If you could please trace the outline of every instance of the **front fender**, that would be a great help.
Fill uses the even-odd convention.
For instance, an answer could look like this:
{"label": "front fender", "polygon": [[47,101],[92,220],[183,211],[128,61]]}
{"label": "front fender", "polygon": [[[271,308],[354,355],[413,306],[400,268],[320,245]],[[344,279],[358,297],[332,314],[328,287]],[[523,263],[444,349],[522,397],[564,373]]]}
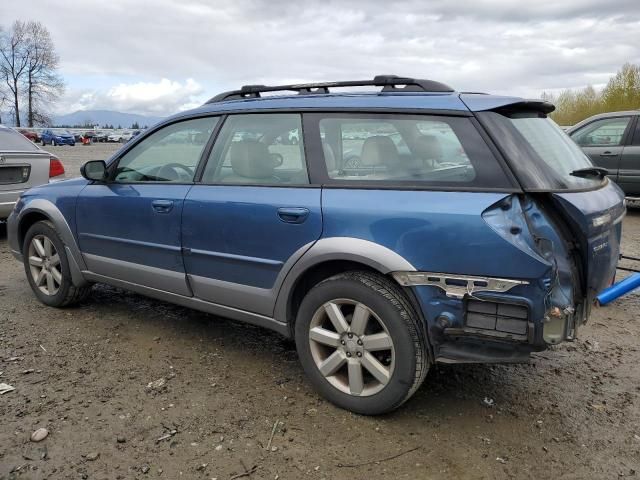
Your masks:
{"label": "front fender", "polygon": [[54,203],[47,199],[40,198],[36,198],[28,201],[23,208],[14,211],[8,220],[8,238],[11,250],[17,258],[21,258],[22,246],[23,238],[21,234],[23,222],[29,221],[29,217],[35,214],[41,217],[43,216],[53,223],[55,228],[65,245],[65,249],[69,262],[73,282],[75,286],[83,286],[87,283],[80,271],[87,270],[87,268],[75,238],[69,225],[66,219],[62,213]]}

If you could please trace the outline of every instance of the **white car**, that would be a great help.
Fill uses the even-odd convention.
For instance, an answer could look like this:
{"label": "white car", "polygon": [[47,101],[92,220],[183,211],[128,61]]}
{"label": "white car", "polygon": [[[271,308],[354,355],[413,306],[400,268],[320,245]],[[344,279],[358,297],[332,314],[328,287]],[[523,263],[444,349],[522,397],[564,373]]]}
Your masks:
{"label": "white car", "polygon": [[115,132],[109,135],[108,134],[107,141],[110,142],[120,142],[122,143],[127,141],[131,138],[132,134],[132,133],[128,131],[124,131],[122,132]]}
{"label": "white car", "polygon": [[121,136],[123,142],[126,142],[132,139],[134,132],[130,131],[125,131],[127,132],[123,132]]}

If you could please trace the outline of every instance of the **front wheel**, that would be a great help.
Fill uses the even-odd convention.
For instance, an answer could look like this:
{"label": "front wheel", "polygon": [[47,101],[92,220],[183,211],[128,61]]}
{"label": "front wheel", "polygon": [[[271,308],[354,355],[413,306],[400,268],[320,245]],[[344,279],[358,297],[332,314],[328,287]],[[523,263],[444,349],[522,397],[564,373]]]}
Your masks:
{"label": "front wheel", "polygon": [[336,405],[360,414],[375,415],[393,410],[410,398],[424,380],[429,367],[429,360],[423,330],[412,307],[398,286],[383,276],[367,272],[347,272],[330,278],[313,287],[303,300],[298,312],[295,328],[296,345],[303,368],[314,386],[323,396]]}
{"label": "front wheel", "polygon": [[23,248],[24,267],[30,286],[40,301],[50,306],[59,307],[71,305],[84,299],[89,293],[91,287],[78,288],[73,285],[67,257],[63,243],[51,221],[39,221],[30,227],[25,237]]}

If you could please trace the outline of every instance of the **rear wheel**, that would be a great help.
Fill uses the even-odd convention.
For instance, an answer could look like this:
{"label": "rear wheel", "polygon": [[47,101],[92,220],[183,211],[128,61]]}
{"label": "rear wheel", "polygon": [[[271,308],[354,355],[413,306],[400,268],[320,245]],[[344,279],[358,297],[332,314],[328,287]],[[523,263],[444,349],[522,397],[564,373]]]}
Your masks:
{"label": "rear wheel", "polygon": [[31,226],[26,234],[23,246],[24,267],[30,286],[40,301],[50,306],[58,307],[67,306],[80,301],[87,297],[90,292],[91,287],[77,288],[73,284],[64,245],[52,223],[48,221],[40,221]]}
{"label": "rear wheel", "polygon": [[370,415],[379,414],[395,409],[410,397],[422,383],[429,367],[429,362],[423,332],[416,314],[400,289],[385,277],[367,272],[348,272],[327,279],[310,290],[300,306],[295,327],[296,346],[304,369],[314,386],[325,398],[341,407],[358,413]]}

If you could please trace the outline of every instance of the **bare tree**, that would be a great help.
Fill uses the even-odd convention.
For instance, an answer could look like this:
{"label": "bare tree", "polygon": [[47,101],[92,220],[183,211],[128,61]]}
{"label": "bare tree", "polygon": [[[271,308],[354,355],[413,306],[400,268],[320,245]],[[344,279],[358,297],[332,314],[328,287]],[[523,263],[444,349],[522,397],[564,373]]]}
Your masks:
{"label": "bare tree", "polygon": [[9,33],[3,33],[0,37],[0,81],[5,85],[12,98],[12,108],[15,119],[16,126],[20,126],[20,93],[21,85],[29,63],[28,49],[26,47],[26,26],[24,22],[19,21],[15,21]]}
{"label": "bare tree", "polygon": [[8,97],[3,93],[2,89],[0,89],[0,126],[2,123],[2,115],[4,106],[7,102],[8,101]]}
{"label": "bare tree", "polygon": [[49,31],[39,22],[31,21],[26,24],[26,40],[28,56],[28,63],[25,76],[27,107],[27,118],[28,126],[32,127],[36,124],[49,124],[47,106],[56,100],[64,91],[64,82],[57,72],[59,62],[59,58],[55,51]]}
{"label": "bare tree", "polygon": [[23,98],[27,105],[26,121],[29,127],[39,124],[49,124],[48,106],[58,98],[64,91],[64,82],[57,72],[59,62],[59,58],[55,51],[52,39],[46,27],[39,22],[32,21],[26,22],[16,20],[10,30],[4,33],[0,30],[0,83],[11,100],[11,110],[14,117],[16,126],[21,126],[21,103]]}

